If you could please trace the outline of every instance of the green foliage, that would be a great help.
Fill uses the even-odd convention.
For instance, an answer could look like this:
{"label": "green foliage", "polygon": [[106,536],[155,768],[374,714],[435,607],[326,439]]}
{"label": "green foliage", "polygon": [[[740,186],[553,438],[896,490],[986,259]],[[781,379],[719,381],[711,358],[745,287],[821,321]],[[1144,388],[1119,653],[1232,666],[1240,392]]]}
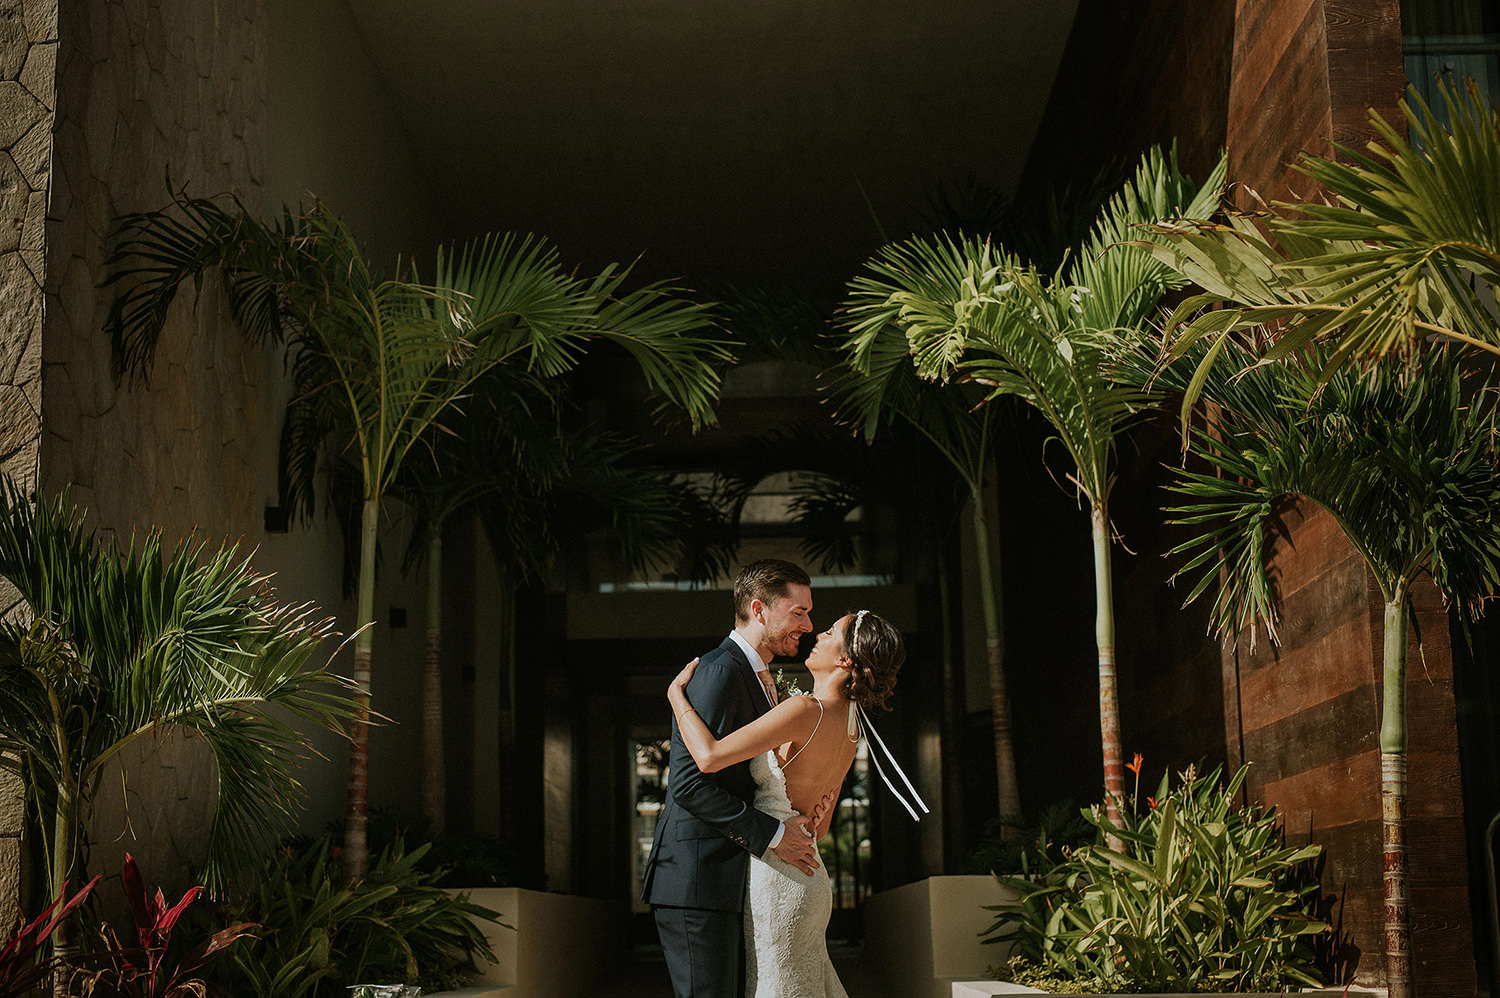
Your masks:
{"label": "green foliage", "polygon": [[399,839],[380,853],[365,877],[351,883],[344,880],[330,836],[315,840],[290,843],[268,859],[253,891],[222,906],[220,920],[259,922],[259,941],[235,949],[232,960],[213,967],[214,980],[238,995],[262,998],[342,998],[349,985],[373,981],[416,984],[429,991],[459,987],[478,970],[475,957],[495,958],[471,916],[498,921],[498,914],[436,886],[441,873],[423,872],[419,866],[429,847],[423,844],[407,853]]}
{"label": "green foliage", "polygon": [[[379,809],[370,814],[369,837],[371,851],[379,852],[389,847],[400,849],[403,843],[418,843],[425,851],[418,856],[415,869],[436,878],[431,882],[436,886],[447,888],[470,888],[511,886],[514,882],[512,853],[494,836],[446,831],[432,836],[425,822],[407,823]],[[416,854],[420,851],[414,846],[411,853]]]}
{"label": "green foliage", "polygon": [[1199,359],[1200,366],[1213,363],[1224,340],[1249,334],[1260,348],[1250,362],[1294,356],[1314,340],[1328,348],[1316,358],[1324,381],[1349,364],[1363,368],[1387,356],[1419,361],[1432,334],[1500,354],[1500,327],[1493,312],[1494,288],[1500,281],[1500,114],[1471,81],[1463,92],[1439,84],[1442,110],[1430,108],[1413,89],[1402,103],[1399,125],[1369,113],[1375,139],[1360,149],[1337,147],[1337,158],[1305,156],[1298,165],[1333,201],[1278,203],[1272,214],[1229,216],[1226,225],[1197,218],[1154,228],[1143,248],[1205,291],[1182,302],[1168,322],[1174,356],[1198,342],[1216,345]]}
{"label": "green foliage", "polygon": [[1055,276],[1027,267],[1004,247],[979,238],[946,234],[886,245],[849,286],[846,350],[853,375],[839,384],[849,412],[860,417],[869,436],[884,412],[897,414],[921,427],[933,416],[933,405],[910,377],[957,387],[968,396],[957,422],[973,426],[990,410],[968,411],[1000,396],[1015,396],[1042,412],[1073,461],[1072,475],[1092,502],[1107,497],[1115,439],[1151,400],[1139,388],[1111,379],[1112,354],[1136,337],[1163,294],[1186,283],[1183,277],[1138,246],[1124,244],[1140,226],[1181,215],[1212,212],[1223,188],[1222,160],[1207,183],[1197,188],[1177,169],[1175,155],[1152,149],[1142,160],[1133,178],[1108,202],[1081,251]]}
{"label": "green foliage", "polygon": [[1011,958],[1003,967],[992,967],[987,971],[991,977],[1050,993],[1107,994],[1114,990],[1106,982],[1097,977],[1087,978],[1072,977],[1053,966],[1037,964],[1023,958]]}
{"label": "green foliage", "polygon": [[312,608],[280,605],[264,577],[234,548],[215,549],[187,538],[167,551],[154,532],[124,548],[98,538],[64,496],[37,500],[6,480],[0,486],[0,575],[15,587],[30,614],[30,624],[13,615],[0,625],[0,765],[18,771],[26,788],[29,816],[42,830],[54,895],[71,873],[90,799],[106,764],[136,739],[169,727],[194,731],[213,752],[217,766],[217,805],[210,825],[204,880],[211,887],[222,887],[234,863],[273,840],[300,804],[301,788],[294,772],[307,748],[307,736],[291,725],[296,720],[338,730],[351,710],[347,684],[311,661],[330,624],[314,619]]}
{"label": "green foliage", "polygon": [[966,866],[969,873],[1019,874],[1025,876],[1053,868],[1064,860],[1070,851],[1094,841],[1096,829],[1081,814],[1072,799],[1043,806],[1031,820],[1003,817],[991,819]]}
{"label": "green foliage", "polygon": [[[1253,365],[1253,354],[1230,342],[1218,362],[1207,366],[1202,395],[1218,407],[1213,429],[1194,428],[1190,447],[1207,467],[1181,471],[1171,490],[1182,499],[1166,514],[1193,533],[1172,552],[1187,557],[1179,573],[1191,581],[1187,602],[1214,589],[1214,620],[1223,636],[1260,622],[1275,636],[1276,595],[1267,557],[1283,534],[1279,518],[1293,498],[1305,498],[1329,511],[1369,568],[1385,602],[1402,596],[1420,573],[1428,573],[1445,598],[1477,616],[1483,602],[1500,584],[1500,488],[1496,393],[1487,379],[1466,371],[1465,356],[1453,347],[1431,346],[1413,372],[1385,364],[1365,375],[1343,368],[1321,382],[1317,372],[1327,366],[1327,352],[1314,345],[1301,355],[1307,362]],[[1164,376],[1181,378],[1189,365],[1171,367]]]}
{"label": "green foliage", "polygon": [[[1014,955],[1073,981],[1102,983],[1109,990],[1124,993],[1274,991],[1298,985],[1322,985],[1312,941],[1329,927],[1311,916],[1319,895],[1317,867],[1321,846],[1288,847],[1273,808],[1234,804],[1248,770],[1242,768],[1225,786],[1217,769],[1202,777],[1190,766],[1174,790],[1165,775],[1142,813],[1137,800],[1126,801],[1118,827],[1095,808],[1082,812],[1096,831],[1096,843],[1072,850],[1065,860],[1033,878],[997,877],[1022,895],[1016,902],[991,907],[997,914],[986,942],[1014,941]],[[1109,835],[1123,843],[1118,851],[1105,844]]]}

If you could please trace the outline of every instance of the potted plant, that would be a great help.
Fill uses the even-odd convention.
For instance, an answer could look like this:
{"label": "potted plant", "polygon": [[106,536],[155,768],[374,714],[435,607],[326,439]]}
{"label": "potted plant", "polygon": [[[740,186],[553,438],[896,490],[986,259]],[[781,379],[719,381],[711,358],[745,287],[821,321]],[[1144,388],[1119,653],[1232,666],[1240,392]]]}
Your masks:
{"label": "potted plant", "polygon": [[1243,767],[1225,784],[1218,769],[1204,776],[1190,765],[1173,788],[1165,773],[1151,796],[1139,798],[1140,755],[1126,768],[1135,775],[1137,792],[1123,800],[1118,824],[1096,806],[1081,813],[1096,830],[1096,840],[1030,876],[1000,876],[999,881],[1019,893],[1015,901],[989,907],[996,914],[986,941],[1011,943],[1013,956],[1003,975],[1015,980],[1092,993],[1280,992],[1297,986],[1321,987],[1325,977],[1313,939],[1331,930],[1314,912],[1319,901],[1318,845],[1288,846],[1274,808],[1235,804],[1248,770]]}

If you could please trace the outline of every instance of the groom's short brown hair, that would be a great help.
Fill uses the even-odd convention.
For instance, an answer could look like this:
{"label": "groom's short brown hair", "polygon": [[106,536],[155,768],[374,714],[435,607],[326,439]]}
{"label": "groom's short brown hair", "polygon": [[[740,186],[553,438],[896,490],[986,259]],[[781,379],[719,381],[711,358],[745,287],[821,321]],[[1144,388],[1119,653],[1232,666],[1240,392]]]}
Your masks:
{"label": "groom's short brown hair", "polygon": [[787,597],[789,586],[795,584],[810,587],[810,579],[805,570],[793,563],[778,559],[763,559],[744,566],[736,580],[733,589],[736,623],[749,621],[751,602],[757,599],[770,607],[776,600]]}

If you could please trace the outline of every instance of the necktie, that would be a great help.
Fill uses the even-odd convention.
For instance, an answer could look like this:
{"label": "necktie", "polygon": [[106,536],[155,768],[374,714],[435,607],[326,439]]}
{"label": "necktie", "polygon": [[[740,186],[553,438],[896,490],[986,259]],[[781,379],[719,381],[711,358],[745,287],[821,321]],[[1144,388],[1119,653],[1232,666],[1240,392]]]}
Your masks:
{"label": "necktie", "polygon": [[768,670],[757,670],[757,676],[760,680],[764,688],[769,701],[773,706],[777,704],[778,700],[774,682]]}

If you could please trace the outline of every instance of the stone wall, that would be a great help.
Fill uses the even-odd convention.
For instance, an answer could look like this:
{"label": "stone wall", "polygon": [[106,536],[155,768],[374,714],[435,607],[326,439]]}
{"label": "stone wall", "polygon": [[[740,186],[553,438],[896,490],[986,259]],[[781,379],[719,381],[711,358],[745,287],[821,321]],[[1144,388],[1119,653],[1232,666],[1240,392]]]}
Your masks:
{"label": "stone wall", "polygon": [[55,0],[0,0],[0,472],[26,482],[35,480],[41,385],[40,376],[44,225],[48,196],[48,175],[54,107],[57,13]]}
{"label": "stone wall", "polygon": [[[0,473],[28,486],[36,481],[40,432],[41,360],[44,266],[44,219],[47,210],[57,44],[57,0],[0,0]],[[0,928],[9,926],[20,915],[22,785],[16,776],[0,770]],[[0,581],[0,615],[16,610],[18,599],[10,584]]]}
{"label": "stone wall", "polygon": [[[45,247],[45,309],[39,358],[44,380],[38,477],[45,494],[68,488],[92,525],[122,540],[159,525],[168,545],[196,530],[211,544],[227,538],[257,544],[266,495],[276,484],[263,473],[276,439],[263,425],[268,392],[278,396],[279,359],[243,343],[211,281],[198,296],[188,287],[174,307],[147,383],[115,383],[105,322],[111,291],[102,285],[112,223],[123,213],[160,208],[170,198],[166,178],[200,196],[231,192],[258,211],[264,159],[264,24],[258,0],[62,0],[57,17],[56,123]],[[114,873],[126,848],[136,854],[148,879],[179,889],[200,864],[212,795],[185,790],[213,785],[213,759],[180,739],[139,746],[124,762],[136,772],[127,804],[117,773],[105,774],[91,825],[94,870]]]}
{"label": "stone wall", "polygon": [[97,525],[122,534],[160,524],[168,541],[196,529],[211,537],[256,540],[265,489],[258,474],[270,442],[261,431],[262,386],[274,371],[271,359],[236,336],[211,285],[198,297],[185,290],[171,315],[147,383],[114,384],[104,323],[110,299],[102,283],[112,224],[123,213],[160,208],[169,199],[168,181],[205,197],[230,191],[257,212],[264,171],[264,20],[258,0],[206,4],[190,0],[64,0],[61,9],[54,195],[46,242],[49,304],[42,352],[46,378],[40,481],[48,492],[67,486]]}

